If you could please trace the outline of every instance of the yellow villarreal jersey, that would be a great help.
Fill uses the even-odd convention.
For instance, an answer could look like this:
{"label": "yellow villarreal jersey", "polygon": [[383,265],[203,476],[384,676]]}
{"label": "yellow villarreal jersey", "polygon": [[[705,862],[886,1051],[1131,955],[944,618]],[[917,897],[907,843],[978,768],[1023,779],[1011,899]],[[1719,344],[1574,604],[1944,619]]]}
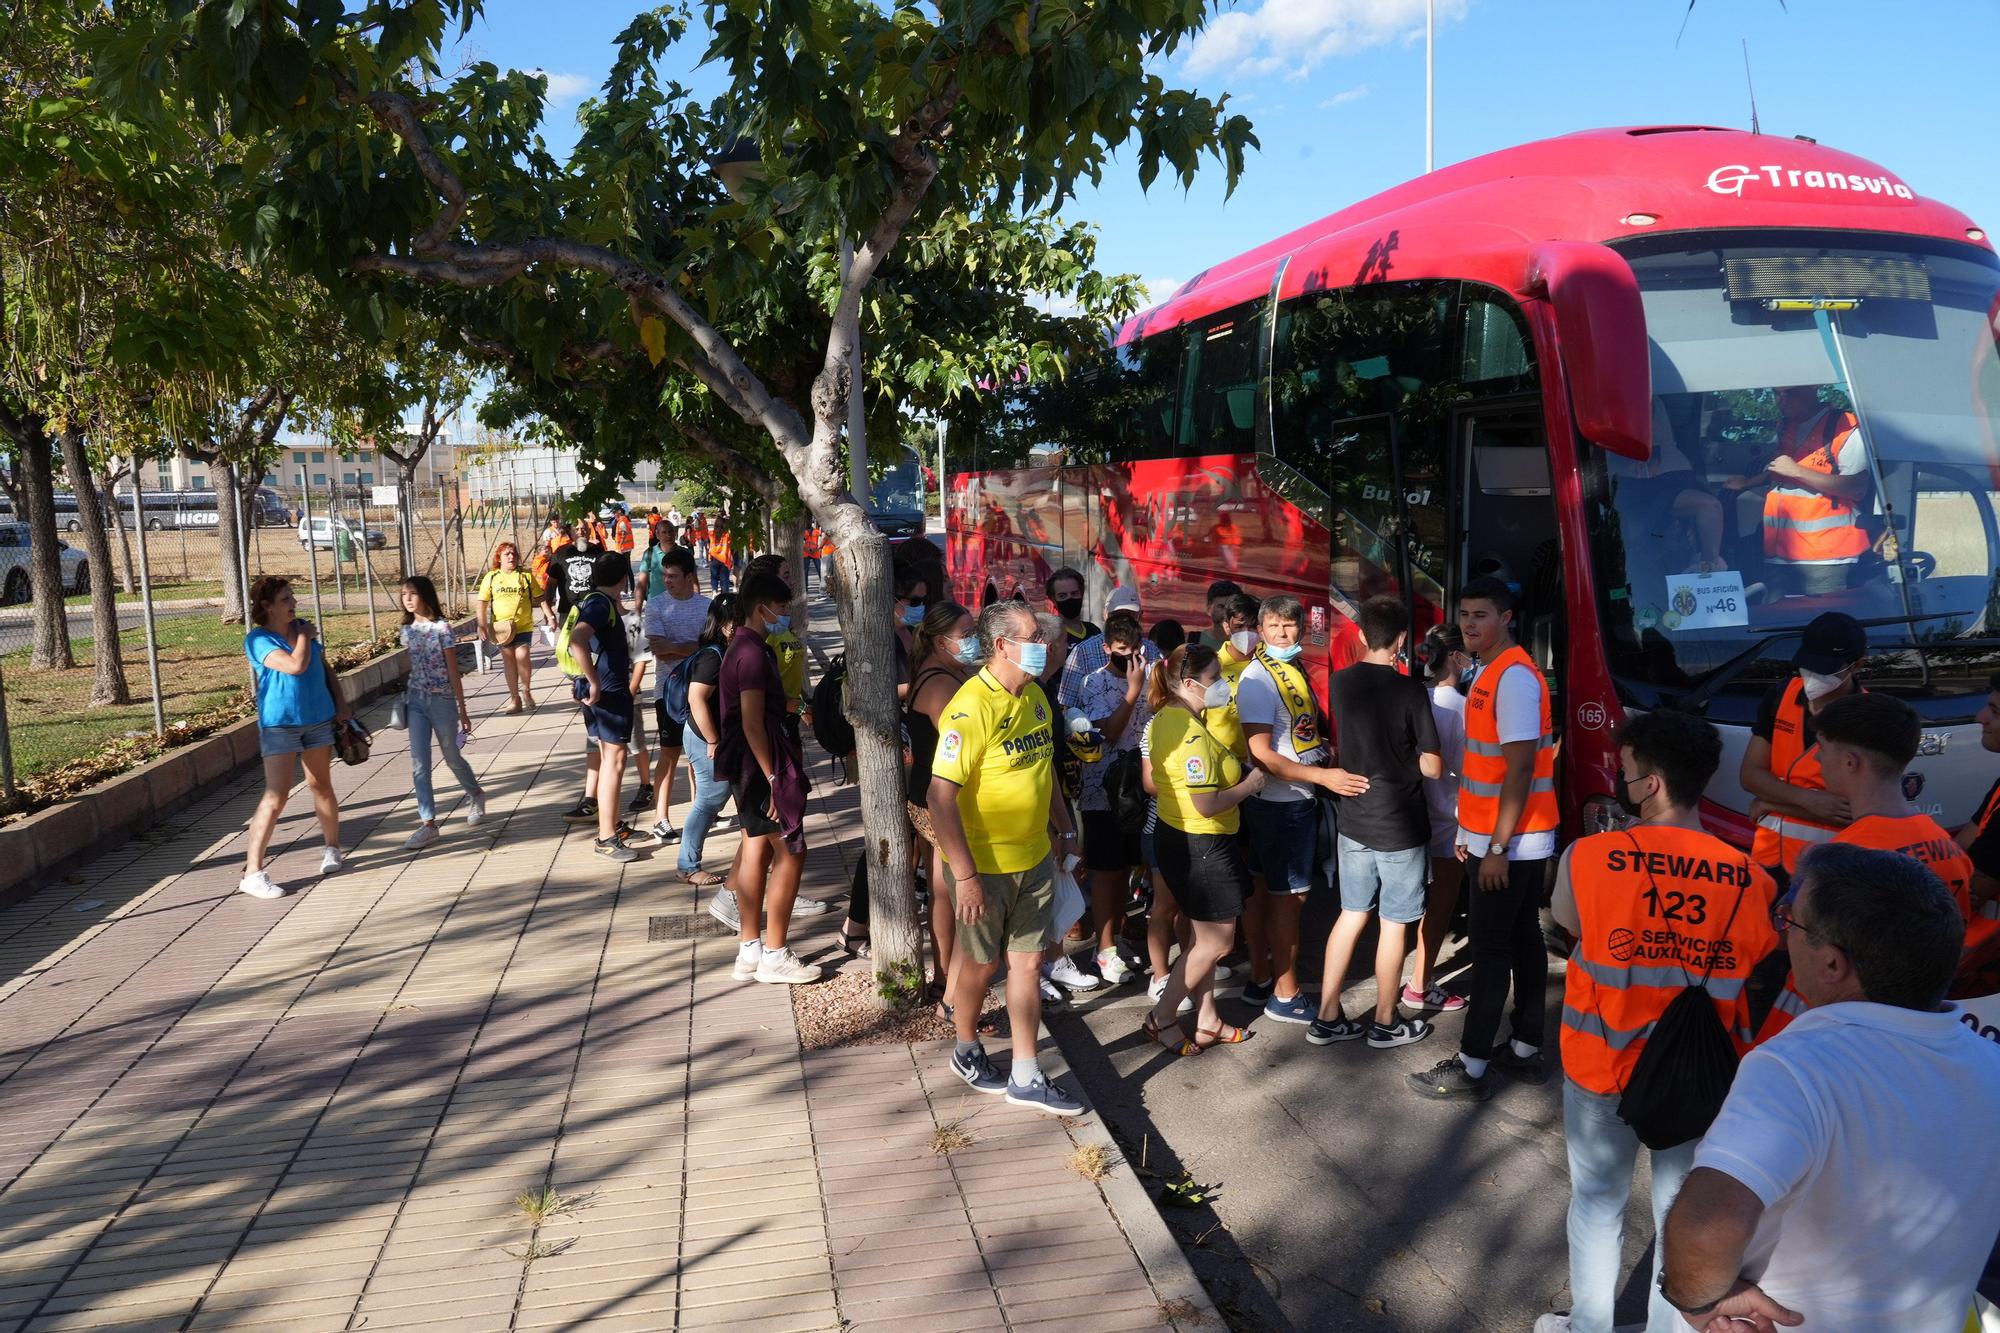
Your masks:
{"label": "yellow villarreal jersey", "polygon": [[1231,694],[1231,702],[1223,708],[1206,710],[1203,716],[1204,724],[1212,736],[1239,759],[1247,762],[1249,755],[1247,739],[1234,699],[1239,680],[1251,659],[1234,657],[1233,649],[1225,648],[1218,657],[1222,678],[1228,683]]}
{"label": "yellow villarreal jersey", "polygon": [[1184,708],[1168,706],[1149,723],[1149,750],[1160,818],[1174,828],[1186,833],[1231,834],[1239,831],[1239,808],[1232,808],[1216,816],[1203,816],[1194,810],[1193,794],[1224,791],[1242,780],[1244,772],[1241,762],[1202,722]]}
{"label": "yellow villarreal jersey", "polygon": [[1037,865],[1050,854],[1049,810],[1055,777],[1053,711],[1038,684],[1029,682],[1018,697],[1008,693],[984,668],[958,689],[942,716],[932,773],[959,785],[958,808],[977,871],[988,874],[1021,873]]}
{"label": "yellow villarreal jersey", "polygon": [[803,698],[806,654],[802,643],[791,629],[767,635],[766,642],[776,657],[779,675],[788,701],[796,705]]}

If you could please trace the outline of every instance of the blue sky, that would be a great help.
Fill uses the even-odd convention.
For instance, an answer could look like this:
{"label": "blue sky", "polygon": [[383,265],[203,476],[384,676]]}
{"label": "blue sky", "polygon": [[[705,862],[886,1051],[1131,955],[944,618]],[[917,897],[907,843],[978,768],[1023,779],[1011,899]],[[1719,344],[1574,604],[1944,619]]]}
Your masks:
{"label": "blue sky", "polygon": [[[1440,164],[1574,129],[1616,124],[1699,123],[1749,127],[1741,41],[1748,39],[1762,125],[1767,134],[1804,134],[1880,163],[1920,192],[1957,206],[1988,228],[2000,227],[2000,156],[1994,143],[1992,77],[2000,61],[2000,6],[1993,0],[1787,0],[1698,0],[1677,48],[1685,0],[1438,0],[1437,154]],[[1161,186],[1144,195],[1128,162],[1066,210],[1101,226],[1100,266],[1145,277],[1158,295],[1199,269],[1423,171],[1423,0],[1242,0],[1222,7],[1209,32],[1162,67],[1170,82],[1232,96],[1232,105],[1252,117],[1262,143],[1234,197],[1224,200],[1220,171],[1207,173],[1190,192]],[[568,146],[575,103],[602,83],[613,39],[637,6],[612,0],[488,0],[486,18],[468,39],[469,53],[504,66],[546,69],[555,95],[547,136],[560,153]],[[693,78],[712,90],[713,72]]]}

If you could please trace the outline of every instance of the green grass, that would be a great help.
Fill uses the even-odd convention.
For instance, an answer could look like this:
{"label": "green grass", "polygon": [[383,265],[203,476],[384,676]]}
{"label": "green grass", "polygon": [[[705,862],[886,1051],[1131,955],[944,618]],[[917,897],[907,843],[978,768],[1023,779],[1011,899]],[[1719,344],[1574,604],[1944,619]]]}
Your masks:
{"label": "green grass", "polygon": [[[6,693],[7,717],[17,779],[35,776],[91,756],[110,743],[133,733],[152,735],[153,714],[143,626],[135,626],[120,635],[126,679],[135,704],[95,708],[88,703],[94,675],[91,637],[71,639],[78,665],[70,671],[30,671],[28,646],[0,655]],[[168,722],[197,715],[242,697],[250,683],[250,669],[242,647],[244,635],[241,625],[225,625],[215,616],[200,613],[156,621],[165,712]],[[369,630],[366,611],[329,614],[321,627],[323,640],[336,649],[365,639]],[[384,633],[397,622],[385,614],[377,619]]]}
{"label": "green grass", "polygon": [[[222,597],[222,584],[218,581],[188,581],[154,579],[151,583],[151,591],[156,601],[192,599],[213,599]],[[64,597],[65,604],[72,607],[89,607],[92,595],[87,592]],[[117,604],[135,606],[142,600],[136,588],[133,593],[116,593]]]}

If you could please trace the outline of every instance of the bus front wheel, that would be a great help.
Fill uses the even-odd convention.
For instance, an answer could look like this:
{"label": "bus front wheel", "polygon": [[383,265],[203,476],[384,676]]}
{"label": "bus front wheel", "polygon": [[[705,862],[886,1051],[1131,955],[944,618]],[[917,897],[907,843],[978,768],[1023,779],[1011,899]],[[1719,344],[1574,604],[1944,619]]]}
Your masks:
{"label": "bus front wheel", "polygon": [[165,525],[163,520],[156,516],[147,520],[146,525],[147,530],[155,532],[164,530]]}

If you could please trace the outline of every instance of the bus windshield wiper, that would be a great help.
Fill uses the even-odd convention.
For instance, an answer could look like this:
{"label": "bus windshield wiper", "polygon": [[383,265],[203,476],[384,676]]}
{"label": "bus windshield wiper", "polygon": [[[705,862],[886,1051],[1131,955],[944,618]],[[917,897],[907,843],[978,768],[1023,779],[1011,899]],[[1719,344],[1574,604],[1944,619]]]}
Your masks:
{"label": "bus windshield wiper", "polygon": [[[1686,694],[1672,700],[1672,706],[1681,711],[1703,714],[1712,698],[1756,662],[1771,644],[1782,639],[1802,636],[1807,626],[1801,625],[1751,630],[1758,637],[1757,641],[1708,673]],[[1946,612],[1916,616],[1890,616],[1857,621],[1863,629],[1892,625],[1914,624],[1918,621],[1948,619],[1963,613]],[[2000,643],[2000,640],[1950,640],[1929,646],[1942,647],[1960,644],[1972,646],[1985,642]],[[1921,650],[1924,645],[1912,640],[1884,646]]]}

